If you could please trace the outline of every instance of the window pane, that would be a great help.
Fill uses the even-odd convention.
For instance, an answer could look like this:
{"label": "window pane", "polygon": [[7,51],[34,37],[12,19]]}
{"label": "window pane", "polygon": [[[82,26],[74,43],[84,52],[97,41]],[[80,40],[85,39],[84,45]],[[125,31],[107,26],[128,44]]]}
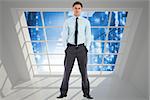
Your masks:
{"label": "window pane", "polygon": [[28,26],[42,26],[42,23],[41,16],[40,12],[25,12],[25,16],[27,23]]}
{"label": "window pane", "polygon": [[106,53],[118,53],[120,45],[119,41],[118,43],[110,42],[108,42],[106,45]]}
{"label": "window pane", "polygon": [[48,41],[48,52],[51,53],[64,53],[64,49],[63,44],[61,41]]}
{"label": "window pane", "polygon": [[36,64],[48,64],[48,60],[47,55],[35,55],[35,58]]}
{"label": "window pane", "polygon": [[108,26],[108,22],[109,16],[110,13],[107,11],[103,12],[90,12],[89,15],[89,20],[91,24],[91,26]]}
{"label": "window pane", "polygon": [[92,41],[91,43],[89,52],[92,53],[104,53],[104,42],[102,42]]}
{"label": "window pane", "polygon": [[111,28],[109,29],[108,40],[121,40],[123,36],[123,34],[124,28]]}
{"label": "window pane", "polygon": [[109,65],[111,66],[100,66],[100,70],[103,71],[113,71],[114,69],[114,65]]}
{"label": "window pane", "polygon": [[87,69],[89,71],[100,71],[100,67],[98,66],[88,66]]}
{"label": "window pane", "polygon": [[47,55],[37,54],[33,55],[29,55],[31,60],[31,64],[34,66],[38,64],[39,65],[41,66],[41,64],[48,64],[48,62]]}
{"label": "window pane", "polygon": [[106,36],[107,28],[93,28],[91,29],[92,33],[92,34],[94,38],[94,40],[105,40],[106,38]]}
{"label": "window pane", "polygon": [[94,54],[89,54],[88,57],[88,64],[102,64],[103,55],[96,54],[98,55]]}
{"label": "window pane", "polygon": [[46,42],[32,42],[32,46],[34,54],[35,53],[45,53],[46,51]]}
{"label": "window pane", "polygon": [[[66,19],[73,16],[73,12],[72,11],[68,11],[67,13],[66,11]],[[88,16],[88,12],[84,11],[82,11],[81,14],[82,17],[87,18]]]}
{"label": "window pane", "polygon": [[64,20],[64,12],[43,12],[44,20],[45,26],[63,26]]}
{"label": "window pane", "polygon": [[[64,11],[58,12],[48,11],[42,12],[38,11],[40,12],[24,12],[25,17],[25,21],[26,21],[28,26],[42,26],[39,28],[34,28],[28,27],[30,28],[24,28],[24,32],[26,39],[26,41],[30,41],[30,37],[31,38],[31,42],[26,42],[29,52],[28,56],[29,55],[31,59],[32,65],[36,66],[36,70],[38,70],[38,72],[49,72],[49,67],[51,67],[52,71],[63,70],[62,66],[64,61],[64,49],[62,41],[62,35],[61,37],[62,27],[63,25],[65,20],[70,17],[74,15],[72,11]],[[81,16],[88,19],[89,20],[92,27],[91,29],[92,33],[92,40],[88,54],[88,71],[113,71],[116,63],[117,55],[115,54],[109,54],[112,53],[118,53],[121,44],[120,41],[122,39],[123,35],[124,27],[119,28],[116,26],[125,26],[126,24],[126,19],[128,12],[122,11],[111,11],[111,13],[107,11],[85,11],[81,13]],[[45,65],[35,65],[37,64],[47,64]],[[107,28],[110,26],[114,26],[115,27]],[[75,62],[75,66],[77,66],[77,62]],[[27,37],[25,33],[29,33],[27,35]],[[38,54],[40,53],[45,53],[43,54]],[[34,53],[35,55],[32,54]],[[62,67],[61,69],[59,68]]]}
{"label": "window pane", "polygon": [[42,28],[28,28],[31,40],[45,40],[45,39],[44,35],[43,30]]}
{"label": "window pane", "polygon": [[46,31],[47,39],[50,40],[58,40],[62,38],[61,35],[61,33],[62,29],[60,28],[47,28]]}
{"label": "window pane", "polygon": [[66,19],[68,19],[68,18],[73,16],[73,12],[72,11],[68,11],[67,13],[66,11]]}
{"label": "window pane", "polygon": [[110,26],[125,26],[126,22],[126,20],[128,12],[123,11],[119,12],[118,11],[114,11],[113,13],[112,11],[112,14]]}
{"label": "window pane", "polygon": [[58,64],[63,66],[64,62],[64,55],[49,55],[50,65],[50,66],[52,65],[55,66],[53,65],[58,65]]}
{"label": "window pane", "polygon": [[115,64],[117,56],[118,55],[104,55],[104,64]]}
{"label": "window pane", "polygon": [[114,70],[114,66],[112,65],[113,66],[109,65],[111,66],[89,66],[87,67],[88,71],[113,71]]}
{"label": "window pane", "polygon": [[[50,72],[49,66],[37,66],[37,73],[41,74],[40,73]],[[33,65],[33,67],[34,67],[34,66]]]}

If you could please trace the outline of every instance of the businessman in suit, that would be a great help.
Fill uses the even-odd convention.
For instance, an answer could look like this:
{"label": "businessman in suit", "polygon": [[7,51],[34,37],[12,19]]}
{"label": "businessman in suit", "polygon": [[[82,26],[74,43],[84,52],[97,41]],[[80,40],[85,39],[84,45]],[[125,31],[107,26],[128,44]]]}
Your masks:
{"label": "businessman in suit", "polygon": [[62,98],[67,96],[68,86],[70,76],[74,63],[76,57],[77,59],[79,68],[82,78],[82,86],[83,96],[89,99],[93,99],[94,98],[90,96],[90,86],[87,73],[87,53],[88,53],[91,40],[91,28],[90,23],[87,19],[82,17],[81,14],[81,13],[83,6],[81,2],[77,1],[72,5],[73,12],[74,16],[70,18],[65,21],[64,24],[62,33],[63,35],[63,43],[66,49],[65,50],[64,68],[64,74],[62,83],[60,89],[60,95],[56,98]]}

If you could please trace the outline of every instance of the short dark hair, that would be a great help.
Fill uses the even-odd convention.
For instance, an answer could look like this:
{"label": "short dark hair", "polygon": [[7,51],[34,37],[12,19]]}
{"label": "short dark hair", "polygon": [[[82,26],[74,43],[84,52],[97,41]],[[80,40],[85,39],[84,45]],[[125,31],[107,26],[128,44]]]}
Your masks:
{"label": "short dark hair", "polygon": [[77,1],[73,3],[72,7],[76,6],[74,5],[80,5],[83,9],[83,6],[81,2]]}

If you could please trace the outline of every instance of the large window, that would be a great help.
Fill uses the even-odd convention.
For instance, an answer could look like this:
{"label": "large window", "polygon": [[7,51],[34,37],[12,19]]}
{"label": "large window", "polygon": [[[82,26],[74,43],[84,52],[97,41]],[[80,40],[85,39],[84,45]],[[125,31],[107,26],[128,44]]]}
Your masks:
{"label": "large window", "polygon": [[[64,21],[68,18],[72,16],[72,12],[70,11],[58,12],[49,12],[39,11],[35,12],[29,11],[23,11],[25,12],[20,16],[25,18],[20,18],[21,20],[21,28],[23,32],[23,36],[25,40],[24,44],[26,47],[28,55],[27,59],[29,58],[32,67],[35,74],[48,73],[53,73],[63,72],[64,66],[63,68],[64,60],[64,48],[62,42],[62,35],[61,33]],[[116,66],[117,57],[119,54],[119,49],[122,43],[121,40],[122,40],[126,24],[127,16],[128,12],[124,11],[83,11],[82,16],[86,18],[90,21],[92,34],[92,40],[88,54],[88,71],[91,72],[113,72]],[[74,62],[76,67],[78,62]],[[78,70],[77,66],[75,69],[73,70]]]}

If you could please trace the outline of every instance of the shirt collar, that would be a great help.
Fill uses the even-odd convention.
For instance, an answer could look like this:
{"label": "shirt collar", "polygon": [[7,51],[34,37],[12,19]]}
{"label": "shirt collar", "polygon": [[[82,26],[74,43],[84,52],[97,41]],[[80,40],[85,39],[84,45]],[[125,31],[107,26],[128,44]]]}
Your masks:
{"label": "shirt collar", "polygon": [[[79,17],[78,15],[78,19],[82,18],[81,14]],[[73,15],[73,19],[74,17],[76,20],[77,17]]]}

